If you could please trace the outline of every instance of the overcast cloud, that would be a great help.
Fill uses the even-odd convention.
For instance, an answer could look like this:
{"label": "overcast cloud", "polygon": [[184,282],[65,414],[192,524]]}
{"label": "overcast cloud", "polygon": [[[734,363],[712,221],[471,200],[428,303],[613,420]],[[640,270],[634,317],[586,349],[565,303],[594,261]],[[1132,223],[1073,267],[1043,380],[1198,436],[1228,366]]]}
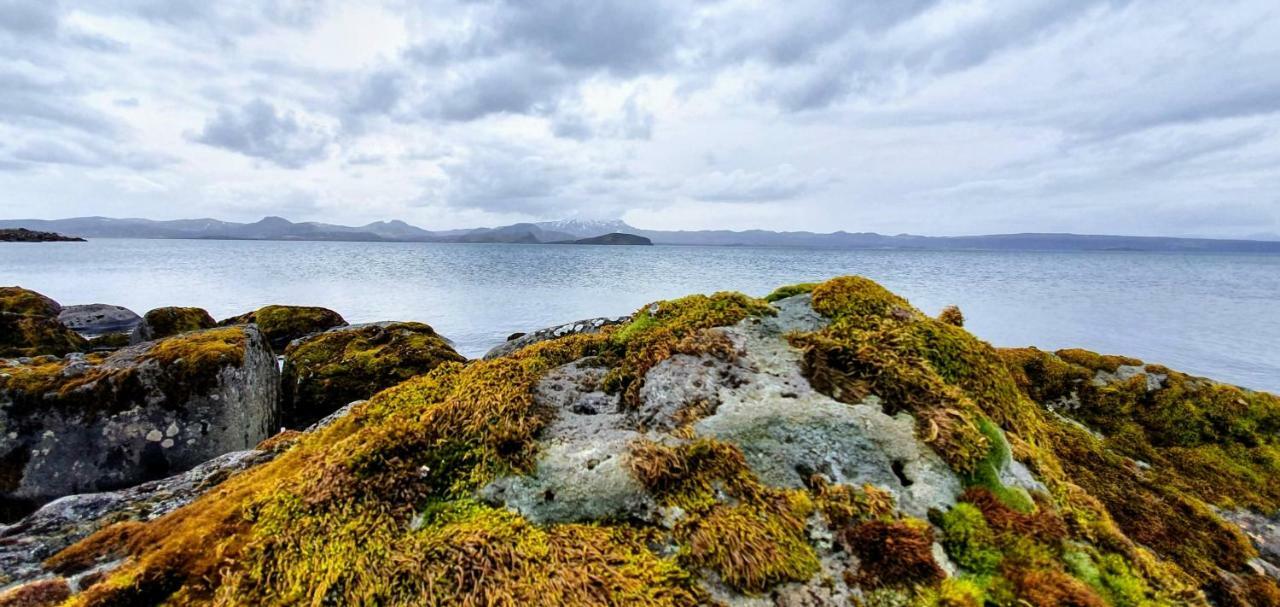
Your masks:
{"label": "overcast cloud", "polygon": [[1280,232],[1280,5],[1272,0],[1230,2],[1090,0],[961,1],[719,0],[400,1],[0,0],[0,216],[50,218],[92,215],[253,220],[267,214],[350,224],[397,217],[434,230],[568,217],[618,218],[653,229],[755,228],[959,234],[1040,231],[1240,237]]}

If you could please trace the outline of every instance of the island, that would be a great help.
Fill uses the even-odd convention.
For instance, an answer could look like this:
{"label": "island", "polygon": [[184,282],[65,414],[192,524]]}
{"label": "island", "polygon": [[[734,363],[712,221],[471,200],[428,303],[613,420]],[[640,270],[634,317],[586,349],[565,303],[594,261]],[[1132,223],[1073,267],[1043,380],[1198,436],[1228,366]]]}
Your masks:
{"label": "island", "polygon": [[18,228],[14,229],[0,229],[0,242],[86,242],[83,238],[68,236],[52,232],[46,232],[29,230],[25,228]]}
{"label": "island", "polygon": [[573,240],[560,241],[554,244],[597,245],[627,245],[652,246],[653,242],[649,238],[632,234],[622,233],[615,232],[598,236]]}

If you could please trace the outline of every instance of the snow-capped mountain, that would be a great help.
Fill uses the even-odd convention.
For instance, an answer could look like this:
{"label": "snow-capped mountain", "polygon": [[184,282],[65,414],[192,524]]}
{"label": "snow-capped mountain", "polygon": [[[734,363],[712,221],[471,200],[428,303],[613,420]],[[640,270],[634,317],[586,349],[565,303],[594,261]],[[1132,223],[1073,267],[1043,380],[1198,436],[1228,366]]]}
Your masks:
{"label": "snow-capped mountain", "polygon": [[618,219],[606,220],[562,219],[561,220],[541,222],[534,224],[545,230],[569,234],[577,238],[588,238],[613,233],[635,233],[637,229]]}

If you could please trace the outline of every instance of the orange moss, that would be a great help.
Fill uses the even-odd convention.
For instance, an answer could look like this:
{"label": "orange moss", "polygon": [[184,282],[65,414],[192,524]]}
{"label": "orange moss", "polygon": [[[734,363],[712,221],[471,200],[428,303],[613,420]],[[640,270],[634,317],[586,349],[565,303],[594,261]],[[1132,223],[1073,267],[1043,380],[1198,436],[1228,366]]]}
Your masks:
{"label": "orange moss", "polygon": [[934,538],[932,528],[922,521],[908,519],[895,521],[871,520],[842,531],[838,537],[847,550],[858,556],[859,567],[853,582],[866,587],[931,585],[939,582],[947,576],[933,558],[932,547]]}

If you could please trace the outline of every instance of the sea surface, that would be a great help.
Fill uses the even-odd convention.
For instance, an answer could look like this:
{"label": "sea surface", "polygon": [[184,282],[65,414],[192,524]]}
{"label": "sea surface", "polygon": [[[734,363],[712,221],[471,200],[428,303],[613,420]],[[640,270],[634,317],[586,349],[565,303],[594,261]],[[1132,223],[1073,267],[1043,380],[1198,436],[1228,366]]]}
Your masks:
{"label": "sea surface", "polygon": [[348,321],[413,320],[429,323],[469,356],[478,356],[513,333],[590,317],[626,315],[649,302],[693,293],[733,290],[761,296],[781,285],[848,274],[870,276],[932,315],[949,303],[961,306],[969,331],[998,346],[1076,347],[1127,355],[1247,387],[1280,393],[1280,256],[1114,252],[973,252],[832,250],[740,247],[604,247],[553,245],[291,242],[98,239],[85,243],[0,243],[0,285],[19,285],[44,293],[64,304],[103,303],[123,305],[140,313],[164,305],[200,306],[220,319],[268,304],[320,305],[339,311]]}

